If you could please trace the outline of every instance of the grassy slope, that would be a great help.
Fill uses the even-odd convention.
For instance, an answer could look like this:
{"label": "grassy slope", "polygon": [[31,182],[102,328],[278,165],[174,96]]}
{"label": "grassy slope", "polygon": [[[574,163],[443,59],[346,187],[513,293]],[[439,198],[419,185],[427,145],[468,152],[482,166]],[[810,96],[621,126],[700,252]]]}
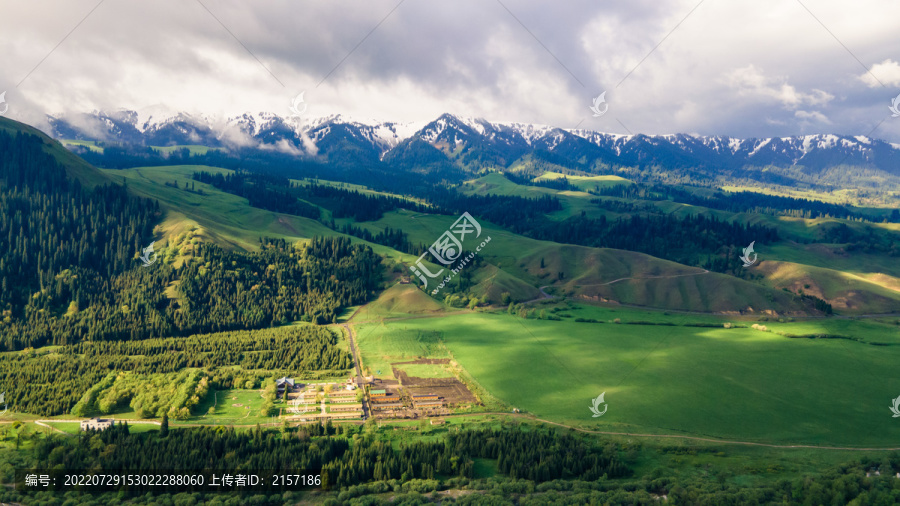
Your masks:
{"label": "grassy slope", "polygon": [[380,318],[387,318],[436,313],[445,310],[444,305],[434,300],[413,284],[396,284],[382,292],[376,300],[366,305],[353,320],[364,320]]}
{"label": "grassy slope", "polygon": [[535,181],[546,180],[553,180],[565,177],[571,185],[575,186],[585,191],[619,185],[631,185],[631,181],[622,177],[613,175],[584,176],[572,175],[568,175],[556,172],[546,172],[535,179]]}
{"label": "grassy slope", "polygon": [[67,139],[60,139],[59,142],[65,147],[75,146],[79,147],[83,147],[93,152],[99,153],[103,153],[103,148],[97,145],[96,141],[79,140]]}
{"label": "grassy slope", "polygon": [[[784,293],[736,278],[717,274],[701,274],[701,270],[639,253],[620,250],[567,245],[535,240],[508,232],[482,221],[483,235],[493,238],[480,254],[492,265],[485,265],[475,273],[474,280],[478,285],[478,293],[487,293],[491,300],[498,301],[502,292],[509,292],[514,300],[524,301],[541,297],[535,286],[558,286],[571,295],[598,296],[628,304],[695,311],[733,311],[752,308],[756,311],[775,309],[791,312],[802,310],[800,304]],[[431,244],[456,218],[449,216],[423,215],[401,210],[385,214],[382,220],[361,224],[373,232],[389,227],[403,229],[413,243]],[[603,286],[602,285],[622,278],[636,278]],[[564,275],[562,282],[557,280],[559,271]],[[545,268],[539,267],[543,258]]]}
{"label": "grassy slope", "polygon": [[[841,244],[830,248],[820,244],[805,245],[794,241],[810,241],[819,238],[823,226],[841,223],[860,233],[868,227],[880,233],[900,234],[900,224],[869,224],[831,218],[807,219],[721,211],[669,201],[636,201],[655,207],[668,214],[681,217],[700,214],[721,219],[775,227],[788,241],[772,245],[757,244],[757,251],[763,260],[792,262],[791,275],[786,278],[787,270],[762,269],[756,273],[766,274],[760,284],[684,277],[651,281],[636,280],[609,286],[591,288],[586,285],[606,282],[623,276],[646,277],[648,271],[617,276],[608,269],[615,263],[603,262],[603,278],[589,281],[577,272],[567,274],[564,288],[572,293],[603,297],[630,303],[674,309],[721,310],[751,307],[767,309],[781,307],[789,311],[794,310],[792,305],[781,291],[781,287],[810,285],[806,292],[825,298],[839,310],[848,313],[868,313],[891,312],[900,307],[900,264],[883,255],[834,253],[841,250]],[[553,219],[564,219],[584,210],[588,216],[604,215],[615,220],[618,214],[600,210],[589,201],[597,196],[581,192],[558,192],[552,189],[518,185],[497,174],[493,173],[467,183],[465,190],[469,193],[513,195],[533,197],[546,194],[557,194],[565,208],[549,216]],[[573,265],[582,266],[590,263],[568,261],[560,263],[561,267],[546,269],[551,275]],[[702,300],[715,287],[719,287],[726,296],[716,293],[711,304]],[[657,274],[670,275],[685,272],[671,269],[673,265],[661,272],[659,266],[650,270]],[[517,250],[517,257],[529,259],[529,250]],[[637,254],[629,253],[627,261],[632,262],[638,259]],[[622,199],[602,197],[613,201]],[[614,250],[593,249],[601,252]]]}
{"label": "grassy slope", "polygon": [[[787,296],[744,281],[717,275],[703,276],[718,278],[715,282],[683,275],[700,272],[695,269],[640,254],[622,251],[571,246],[532,240],[504,231],[485,223],[485,234],[493,239],[481,254],[490,262],[474,272],[475,293],[497,301],[506,291],[516,300],[530,300],[541,296],[535,287],[553,284],[559,272],[564,272],[564,281],[558,284],[570,294],[604,297],[628,304],[703,311],[724,311],[751,308],[758,310],[780,308],[796,312],[800,307]],[[158,199],[168,211],[161,228],[169,239],[195,227],[201,239],[245,250],[254,248],[260,236],[277,237],[292,241],[318,235],[336,235],[317,221],[248,207],[246,200],[198,182],[192,184],[204,194],[193,193],[182,189],[195,170],[224,171],[210,167],[172,166],[102,171],[115,179],[124,178],[133,193]],[[431,244],[452,222],[455,217],[419,214],[401,210],[387,214],[380,221],[360,224],[375,232],[388,227],[404,229],[413,243]],[[379,253],[408,264],[416,258],[379,245],[371,245]],[[605,286],[597,286],[624,277],[637,278]],[[649,282],[644,279],[653,276],[674,276]],[[179,188],[164,185],[174,180]],[[546,268],[538,267],[542,258]]]}
{"label": "grassy slope", "polygon": [[[143,167],[124,170],[103,170],[111,176],[125,179],[131,192],[138,195],[157,199],[167,212],[162,228],[168,237],[180,232],[187,227],[200,227],[204,238],[228,247],[249,250],[257,247],[259,236],[281,238],[291,241],[308,238],[317,235],[335,235],[335,233],[317,221],[250,207],[246,199],[223,192],[209,185],[191,180],[191,176],[194,171],[228,172],[226,170],[203,166],[169,166],[165,167]],[[194,188],[204,194],[194,193],[183,189],[185,182],[194,183]],[[179,188],[165,186],[165,182],[178,182]]]}
{"label": "grassy slope", "polygon": [[0,130],[13,134],[20,132],[36,135],[42,138],[45,151],[51,154],[59,163],[65,167],[68,176],[79,179],[87,188],[112,182],[113,180],[68,150],[61,144],[34,127],[0,116]]}
{"label": "grassy slope", "polygon": [[860,312],[881,313],[900,313],[900,279],[882,274],[867,274],[862,276],[849,272],[789,262],[766,261],[759,264],[757,271],[765,274],[766,279],[779,288],[786,288],[794,293],[799,291],[828,300],[838,312],[850,314]]}
{"label": "grassy slope", "polygon": [[207,153],[211,150],[218,150],[218,148],[212,148],[201,145],[174,145],[172,146],[150,146],[153,148],[163,153],[171,153],[177,150],[187,149],[191,155],[202,155]]}
{"label": "grassy slope", "polygon": [[[747,328],[710,328],[576,323],[571,320],[557,321],[522,320],[505,314],[467,313],[440,318],[416,319],[361,326],[359,339],[364,362],[374,355],[380,364],[385,357],[418,355],[426,351],[410,336],[440,328],[442,342],[465,369],[494,396],[542,418],[596,430],[700,435],[761,442],[861,446],[895,445],[900,431],[887,408],[900,376],[895,364],[900,360],[900,339],[893,324],[836,320],[770,324],[770,328],[797,334],[818,330],[849,335],[873,336],[894,346],[876,346],[843,340],[792,339]],[[612,315],[627,321],[652,319],[648,312],[580,306],[565,313],[608,321]],[[592,418],[588,408],[591,399],[605,391],[609,412],[601,418]],[[700,320],[726,322],[724,318],[653,314],[659,320],[682,323]]]}

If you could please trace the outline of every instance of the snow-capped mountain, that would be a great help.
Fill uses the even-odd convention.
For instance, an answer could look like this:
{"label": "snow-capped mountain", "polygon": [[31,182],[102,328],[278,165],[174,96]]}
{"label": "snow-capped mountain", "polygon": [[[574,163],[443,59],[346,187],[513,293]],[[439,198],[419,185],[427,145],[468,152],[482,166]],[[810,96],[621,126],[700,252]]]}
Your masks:
{"label": "snow-capped mountain", "polygon": [[566,167],[588,169],[599,165],[637,167],[698,168],[709,174],[749,167],[798,167],[806,173],[817,173],[838,165],[860,166],[900,176],[900,145],[862,136],[843,136],[828,134],[756,139],[681,134],[663,135],[620,135],[581,129],[564,129],[542,125],[494,122],[445,114],[428,123],[405,123],[358,120],[339,115],[313,119],[281,116],[273,113],[245,114],[227,119],[169,111],[158,107],[142,111],[99,112],[62,117],[48,117],[53,136],[63,139],[95,140],[148,146],[201,145],[213,147],[256,147],[304,156],[314,156],[327,161],[335,159],[374,162],[385,160],[433,160],[439,156],[460,167],[489,166],[505,168],[527,155]]}

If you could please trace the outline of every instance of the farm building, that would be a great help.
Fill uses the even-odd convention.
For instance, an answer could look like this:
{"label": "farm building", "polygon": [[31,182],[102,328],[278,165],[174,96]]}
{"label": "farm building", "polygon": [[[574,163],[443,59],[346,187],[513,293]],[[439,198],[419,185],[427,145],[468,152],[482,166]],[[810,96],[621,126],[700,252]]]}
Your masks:
{"label": "farm building", "polygon": [[373,398],[384,398],[388,396],[386,390],[382,389],[379,389],[375,390],[370,390],[369,395]]}
{"label": "farm building", "polygon": [[417,402],[422,401],[434,401],[439,400],[439,396],[435,394],[420,394],[418,395],[411,395],[412,399]]}
{"label": "farm building", "polygon": [[349,398],[355,397],[356,393],[354,391],[348,390],[335,390],[329,393],[330,398],[331,397],[351,397]]}
{"label": "farm building", "polygon": [[348,404],[344,405],[335,405],[330,407],[330,412],[347,411],[353,411],[362,409],[362,404]]}
{"label": "farm building", "polygon": [[335,419],[356,419],[362,417],[362,411],[354,411],[356,412],[336,413],[332,413],[326,416]]}
{"label": "farm building", "polygon": [[289,378],[283,377],[276,380],[276,390],[278,396],[282,395],[285,391],[285,390],[290,391],[294,389],[295,385],[294,378]]}
{"label": "farm building", "polygon": [[399,409],[403,407],[403,404],[398,402],[399,403],[377,403],[372,405],[372,408],[375,410]]}
{"label": "farm building", "polygon": [[439,407],[443,406],[443,402],[439,400],[435,401],[430,401],[414,402],[414,407],[419,408],[424,408]]}
{"label": "farm building", "polygon": [[91,418],[93,419],[85,420],[81,421],[80,425],[81,431],[92,430],[104,430],[110,427],[114,424],[114,419]]}

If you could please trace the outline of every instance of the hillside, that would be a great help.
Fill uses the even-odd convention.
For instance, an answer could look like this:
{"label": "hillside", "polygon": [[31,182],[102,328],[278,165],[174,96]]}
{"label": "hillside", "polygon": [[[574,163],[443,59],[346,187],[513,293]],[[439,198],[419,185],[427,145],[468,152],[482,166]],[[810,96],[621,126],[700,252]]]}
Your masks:
{"label": "hillside", "polygon": [[[210,161],[229,157],[224,153],[202,154],[196,145],[232,150],[240,160],[239,146],[254,146],[255,150],[279,151],[291,156],[277,161],[250,160],[249,166],[284,166],[291,157],[302,159],[314,174],[326,163],[343,174],[336,178],[352,182],[349,173],[360,166],[404,172],[419,172],[426,167],[456,181],[486,168],[515,171],[527,166],[539,176],[548,170],[619,176],[627,179],[746,186],[832,191],[853,188],[848,197],[864,199],[883,205],[896,205],[900,189],[900,147],[876,138],[827,134],[747,139],[720,136],[674,135],[621,135],[581,129],[564,129],[546,125],[496,122],[445,114],[430,122],[357,121],[338,115],[302,122],[270,112],[218,119],[175,112],[149,115],[143,112],[120,111],[112,113],[98,112],[73,118],[48,117],[55,138],[73,141],[96,141],[125,148],[127,154],[162,163],[171,155],[171,146],[194,146],[191,158],[180,161],[186,164],[222,165]],[[108,158],[94,152],[94,146],[78,147],[89,160],[103,166],[120,162],[120,153]],[[155,157],[132,147],[165,146]],[[387,179],[377,184],[398,189],[399,181]],[[133,158],[131,166],[142,165]],[[228,139],[242,139],[236,144]]]}
{"label": "hillside", "polygon": [[49,154],[64,167],[69,177],[77,179],[82,182],[85,186],[90,187],[111,182],[111,179],[73,153],[60,143],[34,127],[0,116],[0,132],[5,132],[14,135],[21,132],[37,136],[42,140],[45,153]]}
{"label": "hillside", "polygon": [[[900,302],[893,269],[856,271],[857,285],[844,289],[837,288],[828,269],[805,269],[796,258],[791,281],[786,281],[786,269],[775,269],[772,263],[755,271],[762,284],[715,274],[637,253],[548,243],[494,228],[492,248],[484,253],[486,264],[471,275],[471,294],[496,302],[508,293],[512,300],[522,301],[540,298],[539,286],[553,286],[559,293],[583,299],[658,308],[705,312],[780,311],[786,314],[801,314],[809,310],[798,299],[798,292],[812,295],[830,301],[836,310],[849,313],[889,313],[893,304]],[[190,178],[198,170],[227,174],[225,170],[203,166],[140,167],[126,170],[94,169],[56,142],[41,134],[48,152],[68,163],[66,171],[87,182],[125,181],[131,193],[157,200],[165,211],[158,230],[162,244],[172,244],[182,251],[185,238],[246,251],[254,251],[261,236],[279,238],[292,242],[318,235],[342,235],[315,220],[250,207],[246,200]],[[491,173],[464,184],[460,190],[467,195],[507,195],[523,197],[551,196],[560,199],[563,209],[549,214],[548,218],[559,221],[582,215],[590,218],[623,219],[630,213],[593,204],[597,196],[583,191],[560,190],[516,184],[499,173]],[[674,216],[688,216],[700,213],[713,217],[775,227],[787,237],[803,241],[818,236],[817,227],[842,220],[813,221],[779,220],[763,215],[733,213],[664,201],[637,201]],[[374,233],[390,227],[405,232],[410,242],[428,244],[450,222],[441,216],[406,214],[401,211],[360,225]],[[589,191],[628,181],[616,176],[565,176],[569,183]],[[384,246],[369,242],[376,252],[408,264],[414,257]],[[562,178],[561,173],[546,173],[537,180]],[[845,221],[851,229],[862,230],[863,224]],[[378,196],[366,187],[355,185],[354,189]],[[7,128],[35,129],[6,122]],[[177,263],[181,257],[178,253],[173,258]],[[601,197],[612,202],[616,197]]]}
{"label": "hillside", "polygon": [[[559,287],[572,296],[671,309],[709,311],[732,311],[779,307],[790,313],[798,310],[797,297],[803,293],[825,299],[837,310],[847,313],[894,313],[900,305],[900,291],[895,280],[900,274],[892,256],[891,243],[896,250],[898,223],[870,223],[829,217],[799,218],[753,213],[735,213],[665,200],[620,199],[613,197],[601,197],[599,201],[621,203],[614,206],[597,205],[598,197],[589,193],[519,185],[494,172],[465,183],[460,190],[475,195],[557,196],[564,209],[547,215],[551,220],[562,221],[583,213],[588,217],[604,217],[611,220],[627,218],[635,210],[644,215],[656,213],[679,218],[701,215],[729,222],[759,225],[774,229],[786,242],[756,245],[763,261],[750,271],[757,281],[728,279],[716,275],[695,277],[685,274],[699,269],[679,270],[677,264],[657,265],[647,268],[622,268],[621,260],[607,258],[602,261],[583,255],[571,256],[571,252],[580,250],[567,246],[547,248],[546,252],[537,255],[522,247],[514,248],[532,275],[543,279],[563,273],[563,280],[549,279],[551,285]],[[879,252],[846,251],[860,246],[828,242],[836,227],[845,227],[849,238],[877,238],[875,243],[888,245]],[[641,255],[632,252],[624,255],[626,265],[641,265]],[[790,269],[777,267],[785,260],[793,263]],[[589,265],[602,266],[598,271],[589,270]],[[547,268],[538,267],[542,259]]]}

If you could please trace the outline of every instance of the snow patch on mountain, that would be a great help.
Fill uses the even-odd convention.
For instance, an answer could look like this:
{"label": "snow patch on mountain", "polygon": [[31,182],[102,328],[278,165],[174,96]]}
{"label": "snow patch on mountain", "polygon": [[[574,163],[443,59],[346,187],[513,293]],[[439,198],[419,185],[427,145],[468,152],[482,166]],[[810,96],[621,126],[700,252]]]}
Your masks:
{"label": "snow patch on mountain", "polygon": [[[872,160],[875,155],[881,164],[890,163],[900,146],[864,136],[844,136],[825,134],[775,138],[743,139],[726,136],[705,136],[697,134],[631,135],[608,133],[585,129],[564,129],[548,125],[513,122],[493,122],[483,119],[444,114],[430,122],[395,122],[353,118],[339,114],[316,118],[310,117],[283,116],[270,112],[248,113],[226,118],[172,111],[163,106],[154,106],[135,111],[94,112],[89,114],[75,114],[70,117],[47,117],[57,136],[136,143],[202,144],[249,147],[255,146],[287,153],[312,155],[318,152],[317,145],[329,138],[369,146],[381,157],[409,139],[418,138],[430,144],[442,142],[459,146],[483,144],[501,152],[508,149],[513,159],[533,148],[562,151],[567,156],[581,157],[584,141],[600,148],[598,156],[628,156],[632,160],[658,156],[664,159],[674,153],[713,163],[798,163],[813,152],[838,150],[844,158],[854,156],[850,160]],[[822,163],[817,155],[815,163]]]}

